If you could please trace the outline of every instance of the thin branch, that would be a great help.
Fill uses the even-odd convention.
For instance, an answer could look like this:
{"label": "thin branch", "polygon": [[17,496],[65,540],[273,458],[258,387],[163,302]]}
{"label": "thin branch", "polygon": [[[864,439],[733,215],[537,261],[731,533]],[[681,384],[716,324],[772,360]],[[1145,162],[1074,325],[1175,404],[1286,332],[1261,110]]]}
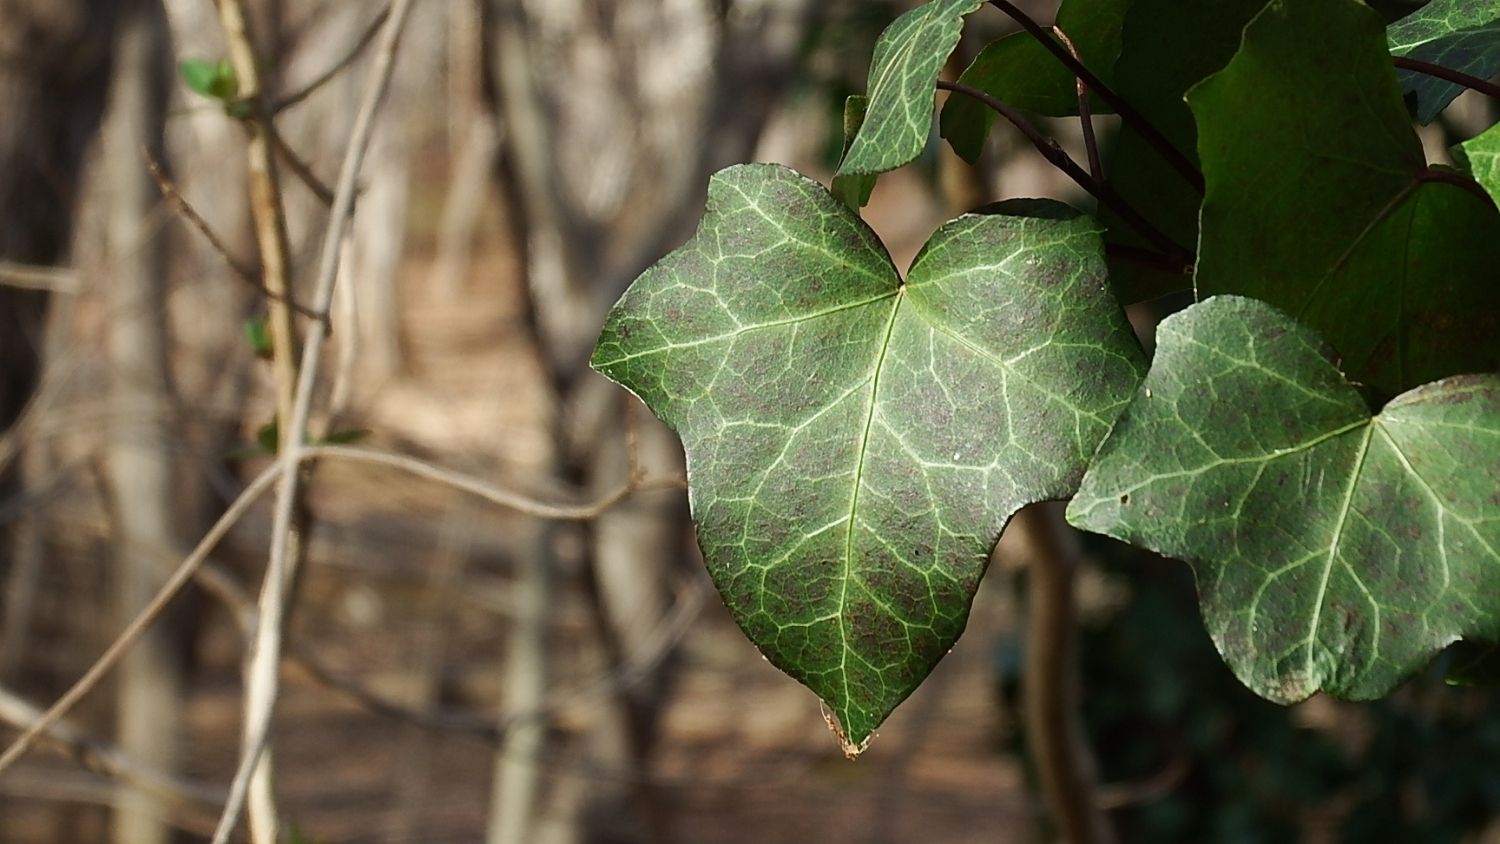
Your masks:
{"label": "thin branch", "polygon": [[1079,186],[1120,215],[1123,220],[1169,257],[1187,264],[1191,263],[1190,252],[1175,242],[1151,223],[1107,184],[1098,182],[1075,162],[1051,139],[1042,134],[1018,111],[985,92],[967,85],[940,80],[936,83],[938,88],[971,97],[983,103],[1013,124],[1048,161],[1075,181]]}
{"label": "thin branch", "polygon": [[332,205],[333,193],[318,177],[312,170],[310,165],[293,150],[273,124],[270,127],[270,138],[277,152],[300,182],[326,207]]}
{"label": "thin branch", "polygon": [[302,668],[319,684],[348,698],[374,715],[413,725],[424,730],[465,736],[493,745],[500,745],[504,731],[493,719],[461,713],[453,713],[440,710],[419,710],[394,701],[370,689],[355,679],[344,675],[329,666],[320,658],[305,648],[290,646],[286,655],[288,660]]}
{"label": "thin branch", "polygon": [[[181,779],[142,764],[111,744],[88,737],[67,721],[57,721],[45,730],[46,735],[66,749],[87,767],[101,772],[117,780],[134,785],[180,803],[216,806],[223,801],[224,791],[217,787]],[[44,716],[42,711],[9,689],[0,685],[0,720],[22,729],[27,728]]]}
{"label": "thin branch", "polygon": [[[291,549],[303,454],[317,375],[328,333],[326,324],[311,325],[304,346],[289,423],[282,428],[281,465],[287,468],[279,479],[271,536],[271,552],[260,599],[260,624],[246,682],[257,690],[254,709],[247,706],[243,754],[213,843],[224,844],[236,825],[251,782],[267,742],[277,691],[286,598],[292,570]],[[329,311],[337,281],[341,242],[351,222],[358,177],[374,128],[376,115],[390,84],[396,51],[413,0],[394,0],[367,82],[341,169],[321,253],[315,300],[321,312]]]}
{"label": "thin branch", "polygon": [[[251,34],[244,0],[214,0],[243,103],[249,108],[241,120],[248,134],[246,149],[247,185],[265,287],[289,299],[292,295],[291,248],[275,148],[276,132],[261,74],[261,61]],[[278,489],[278,513],[284,505],[292,515],[282,532],[272,538],[276,543],[261,597],[278,605],[275,613],[262,612],[254,650],[246,664],[244,689],[245,711],[263,713],[268,720],[275,705],[277,667],[284,616],[280,610],[299,565],[301,542],[309,519],[294,484],[287,486],[284,475]],[[256,731],[258,726],[248,714],[242,729],[242,759],[251,758],[236,775],[227,803],[235,809],[224,811],[214,841],[225,842],[239,815],[236,800],[249,796],[249,831],[253,844],[274,844],[280,839],[280,822],[274,795],[273,767],[270,755],[262,755],[263,739]],[[303,373],[298,355],[297,326],[290,309],[283,303],[273,301],[268,308],[267,321],[272,341],[271,362],[280,452],[293,451],[305,435],[305,427],[292,428],[296,393]],[[286,461],[286,475],[298,476],[302,470],[296,459]],[[313,330],[327,333],[328,323],[318,322]],[[277,642],[273,649],[264,647],[268,639]],[[318,312],[329,313],[327,303]]]}
{"label": "thin branch", "polygon": [[682,488],[686,480],[679,476],[648,480],[641,478],[633,471],[626,483],[595,501],[576,504],[554,503],[538,500],[514,491],[498,487],[476,478],[404,455],[351,446],[307,446],[302,449],[303,459],[333,458],[392,467],[477,496],[499,506],[538,518],[565,521],[584,521],[598,517],[634,492],[658,489]]}
{"label": "thin branch", "polygon": [[[1088,84],[1081,78],[1075,77],[1080,124],[1086,151],[1090,174],[1099,183],[1104,183],[1104,174],[1095,130],[1093,125]],[[1053,25],[1053,31],[1081,67],[1079,54],[1073,42],[1060,27]]]}
{"label": "thin branch", "polygon": [[328,667],[321,659],[304,649],[292,648],[287,656],[303,667],[316,680],[331,689],[349,697],[375,714],[430,730],[463,735],[500,747],[507,730],[520,723],[544,719],[570,707],[632,688],[647,678],[683,640],[705,605],[710,589],[701,582],[681,595],[649,635],[641,648],[630,654],[613,669],[582,685],[555,693],[540,707],[496,720],[449,712],[417,710],[392,701]]}
{"label": "thin branch", "polygon": [[1438,65],[1404,56],[1393,56],[1392,61],[1396,68],[1410,71],[1442,79],[1476,91],[1492,98],[1500,99],[1500,86],[1483,79]]}
{"label": "thin branch", "polygon": [[[14,771],[0,783],[0,796],[20,800],[95,805],[99,807],[118,811],[128,807],[126,795],[116,782],[96,773],[61,771],[50,767],[39,770],[24,768]],[[210,833],[215,818],[212,808],[193,804],[179,803],[174,806],[175,811],[153,814],[160,820],[198,840]]]}
{"label": "thin branch", "polygon": [[170,602],[193,577],[220,541],[282,473],[282,464],[273,464],[251,482],[203,537],[193,551],[178,567],[149,603],[114,641],[81,678],[44,713],[29,726],[0,756],[1,774],[22,756],[104,678],[160,616]]}
{"label": "thin branch", "polygon": [[322,74],[297,91],[278,100],[271,108],[271,114],[275,115],[299,103],[328,83],[353,63],[375,38],[390,15],[392,7],[388,3],[374,18],[348,53]]}
{"label": "thin branch", "polygon": [[1438,167],[1429,167],[1417,173],[1417,183],[1439,183],[1451,185],[1467,191],[1492,207],[1496,204],[1495,199],[1485,188],[1472,178],[1461,173]]}
{"label": "thin branch", "polygon": [[260,63],[250,33],[243,0],[216,0],[215,4],[243,101],[249,109],[240,121],[249,135],[246,147],[246,175],[251,215],[260,256],[262,280],[265,287],[280,298],[271,302],[267,320],[272,340],[272,364],[278,421],[284,441],[298,375],[296,325],[286,304],[292,297],[290,244],[273,141],[274,129],[264,104],[265,94],[262,85]]}
{"label": "thin branch", "polygon": [[37,290],[69,295],[76,294],[80,287],[77,274],[70,269],[22,264],[6,261],[0,261],[0,285],[23,289]]}
{"label": "thin branch", "polygon": [[1036,22],[1007,0],[989,0],[989,4],[996,7],[1016,21],[1094,92],[1114,109],[1125,123],[1140,132],[1144,139],[1201,195],[1205,190],[1204,177],[1188,157],[1174,146],[1149,120],[1103,82],[1055,39],[1051,38]]}
{"label": "thin branch", "polygon": [[163,196],[188,223],[205,237],[211,246],[227,263],[237,278],[253,287],[262,295],[273,301],[283,302],[300,314],[321,321],[328,321],[326,316],[269,290],[256,278],[254,273],[230,253],[227,247],[217,236],[208,223],[185,198],[175,184],[166,174],[162,165],[149,149],[142,147],[148,168]]}

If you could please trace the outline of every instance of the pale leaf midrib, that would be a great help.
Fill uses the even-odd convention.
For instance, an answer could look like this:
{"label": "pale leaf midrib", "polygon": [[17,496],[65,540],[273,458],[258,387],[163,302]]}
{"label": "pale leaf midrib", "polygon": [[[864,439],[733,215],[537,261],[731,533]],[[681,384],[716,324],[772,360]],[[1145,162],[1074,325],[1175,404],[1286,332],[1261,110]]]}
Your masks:
{"label": "pale leaf midrib", "polygon": [[890,316],[871,379],[871,399],[857,456],[846,536],[845,550],[836,618],[841,644],[839,672],[844,686],[844,698],[846,702],[853,699],[849,687],[848,659],[850,651],[845,613],[847,608],[849,582],[853,576],[854,542],[859,501],[870,436],[878,406],[879,388],[884,363],[888,352],[893,331],[905,297],[903,289],[897,291],[898,298]]}

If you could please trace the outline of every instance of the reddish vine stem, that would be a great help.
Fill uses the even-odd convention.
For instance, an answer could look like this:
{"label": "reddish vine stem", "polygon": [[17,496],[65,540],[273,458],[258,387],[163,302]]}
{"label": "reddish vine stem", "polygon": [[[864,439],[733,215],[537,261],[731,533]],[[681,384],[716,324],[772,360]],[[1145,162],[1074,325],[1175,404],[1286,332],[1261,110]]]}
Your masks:
{"label": "reddish vine stem", "polygon": [[[1075,77],[1080,122],[1090,173],[1094,179],[1102,184],[1105,179],[1089,102],[1089,88],[1083,79]],[[1053,25],[1053,31],[1075,59],[1080,61],[1078,52],[1072,41],[1060,27]]]}
{"label": "reddish vine stem", "polygon": [[1452,185],[1468,192],[1492,206],[1496,205],[1495,199],[1474,179],[1460,173],[1434,167],[1429,167],[1419,172],[1417,176],[1417,183],[1440,183]]}
{"label": "reddish vine stem", "polygon": [[1410,71],[1442,79],[1482,93],[1492,98],[1500,99],[1500,86],[1475,76],[1427,62],[1403,56],[1392,57],[1393,64],[1396,68]]}
{"label": "reddish vine stem", "polygon": [[1006,14],[1018,23],[1071,71],[1075,77],[1114,109],[1125,123],[1140,132],[1145,140],[1201,195],[1205,190],[1204,177],[1190,159],[1173,145],[1152,123],[1101,80],[1031,18],[1007,0],[987,0],[990,4]]}
{"label": "reddish vine stem", "polygon": [[1085,171],[1052,140],[1044,135],[1027,121],[1021,113],[983,91],[967,85],[939,80],[936,84],[938,88],[974,98],[993,110],[1010,122],[1029,140],[1042,156],[1100,202],[1113,210],[1175,265],[1185,267],[1192,263],[1191,253],[1179,245],[1155,226],[1108,185],[1097,180]]}

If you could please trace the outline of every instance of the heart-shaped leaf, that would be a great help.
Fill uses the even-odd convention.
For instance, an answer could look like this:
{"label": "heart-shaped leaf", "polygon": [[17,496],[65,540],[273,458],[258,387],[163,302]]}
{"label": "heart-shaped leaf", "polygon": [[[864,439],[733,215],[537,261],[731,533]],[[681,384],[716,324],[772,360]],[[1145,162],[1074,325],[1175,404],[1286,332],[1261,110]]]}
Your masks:
{"label": "heart-shaped leaf", "polygon": [[687,457],[690,501],[707,567],[737,622],[768,659],[828,702],[847,752],[856,752],[894,707],[911,693],[959,637],[994,543],[1007,519],[1026,503],[1071,495],[1089,457],[1140,378],[1141,352],[1106,283],[1098,226],[1057,203],[1033,207],[1056,218],[968,215],[941,227],[916,259],[904,284],[875,234],[822,186],[780,166],[732,166],[712,178],[705,218],[692,240],[637,279],[609,316],[592,360],[594,367],[631,390],[682,437]]}
{"label": "heart-shaped leaf", "polygon": [[1072,524],[1188,561],[1195,569],[1206,624],[1224,659],[1247,686],[1269,699],[1291,703],[1321,690],[1356,699],[1377,698],[1461,636],[1492,639],[1500,632],[1500,375],[1457,376],[1401,394],[1372,418],[1359,392],[1345,382],[1316,335],[1264,302],[1226,295],[1208,300],[1162,322],[1151,371],[1095,458],[1067,514]]}
{"label": "heart-shaped leaf", "polygon": [[[1387,30],[1390,53],[1435,64],[1485,79],[1500,73],[1500,0],[1435,0],[1393,24]],[[1415,99],[1417,118],[1424,124],[1431,122],[1465,88],[1437,77],[1403,69],[1399,72],[1403,89]]]}
{"label": "heart-shaped leaf", "polygon": [[1356,0],[1275,0],[1245,29],[1243,46],[1224,70],[1197,85],[1187,96],[1198,123],[1199,151],[1207,184],[1195,281],[1200,296],[1231,292],[1267,300],[1316,330],[1338,351],[1348,374],[1389,396],[1446,375],[1500,369],[1500,286],[1494,279],[1500,261],[1500,212],[1477,185],[1451,170],[1429,168],[1402,101],[1379,16]]}
{"label": "heart-shaped leaf", "polygon": [[868,105],[863,125],[839,167],[838,176],[871,175],[894,170],[914,160],[922,153],[931,132],[937,79],[942,66],[959,41],[963,18],[983,5],[984,0],[933,0],[900,16],[885,29],[876,43],[867,89]]}

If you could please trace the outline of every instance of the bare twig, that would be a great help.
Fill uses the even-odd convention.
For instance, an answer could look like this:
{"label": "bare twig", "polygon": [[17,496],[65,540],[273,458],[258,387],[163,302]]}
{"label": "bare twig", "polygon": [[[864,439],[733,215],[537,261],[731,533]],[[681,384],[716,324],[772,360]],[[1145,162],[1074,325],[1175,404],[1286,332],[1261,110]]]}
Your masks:
{"label": "bare twig", "polygon": [[1116,111],[1124,122],[1133,128],[1201,195],[1205,189],[1203,176],[1192,162],[1144,116],[1101,80],[1025,13],[1007,0],[988,0],[991,4],[1015,20],[1096,94]]}
{"label": "bare twig", "polygon": [[292,648],[287,656],[300,665],[316,680],[331,689],[349,697],[377,715],[412,724],[425,729],[462,735],[499,746],[508,730],[516,724],[548,718],[560,711],[631,688],[643,681],[681,642],[705,606],[710,589],[705,582],[686,589],[639,649],[632,653],[612,670],[585,684],[555,693],[539,708],[495,720],[458,713],[416,710],[392,701],[328,667],[320,658],[303,648]]}
{"label": "bare twig", "polygon": [[262,87],[260,61],[250,34],[243,0],[215,0],[219,18],[242,99],[249,109],[242,121],[249,137],[246,149],[247,179],[251,213],[260,254],[263,285],[274,297],[268,310],[268,322],[273,344],[272,353],[278,419],[283,439],[287,434],[298,371],[296,333],[291,310],[284,305],[291,300],[290,267],[290,246],[274,150],[274,128],[264,104],[265,93]]}
{"label": "bare twig", "polygon": [[70,295],[78,293],[79,285],[77,274],[69,269],[53,267],[28,265],[5,261],[0,261],[0,285],[23,289],[37,290]]}
{"label": "bare twig", "polygon": [[1076,550],[1065,546],[1067,528],[1055,504],[1034,505],[1017,514],[1011,525],[1029,539],[1027,623],[1023,691],[1028,754],[1035,766],[1047,804],[1061,840],[1073,844],[1106,844],[1114,838],[1101,809],[1090,757],[1082,732],[1076,658],[1075,578],[1078,563]]}
{"label": "bare twig", "polygon": [[[222,802],[224,793],[221,788],[178,778],[140,763],[113,745],[88,737],[69,722],[60,720],[45,729],[45,734],[66,749],[86,766],[175,801],[216,807]],[[42,711],[9,689],[0,686],[0,720],[22,729],[28,728],[45,715]]]}
{"label": "bare twig", "polygon": [[278,100],[271,109],[273,116],[299,103],[328,83],[355,61],[374,39],[388,19],[391,12],[391,5],[387,4],[374,18],[348,53],[322,74],[295,92]]}
{"label": "bare twig", "polygon": [[333,669],[318,656],[306,648],[293,645],[287,651],[288,661],[301,667],[319,684],[348,698],[375,715],[416,726],[424,730],[465,736],[490,744],[498,745],[503,737],[503,730],[493,719],[464,713],[454,713],[441,710],[420,710],[398,703],[370,689],[358,681]]}
{"label": "bare twig", "polygon": [[[1089,89],[1087,83],[1081,78],[1075,78],[1080,124],[1089,167],[1089,172],[1096,181],[1102,184],[1104,180],[1103,168],[1099,152],[1097,139],[1092,120]],[[1079,64],[1081,67],[1081,60],[1074,44],[1064,31],[1054,24],[1053,31]]]}
{"label": "bare twig", "polygon": [[149,603],[115,640],[81,678],[44,713],[31,724],[0,756],[0,774],[24,754],[102,680],[158,618],[177,594],[194,576],[220,541],[282,473],[282,464],[273,464],[250,483],[204,536],[194,550],[178,567]]}
{"label": "bare twig", "polygon": [[1106,183],[1100,183],[1078,165],[1051,139],[1042,134],[1019,112],[986,92],[968,85],[941,80],[936,83],[938,88],[971,97],[983,103],[1013,124],[1051,164],[1067,175],[1086,191],[1120,215],[1123,220],[1169,257],[1185,265],[1192,263],[1190,253],[1155,226]]}
{"label": "bare twig", "polygon": [[271,124],[271,139],[277,152],[298,179],[325,207],[332,205],[333,193],[317,176],[312,170],[310,165],[299,156],[287,143],[279,131]]}
{"label": "bare twig", "polygon": [[[261,77],[260,58],[250,32],[244,0],[215,0],[218,16],[246,111],[241,121],[249,136],[246,151],[248,194],[266,288],[289,301],[292,295],[290,243],[277,165],[275,128]],[[285,301],[271,301],[267,310],[272,346],[271,355],[280,451],[284,454],[293,442],[301,442],[306,427],[292,429],[296,391],[301,373],[295,320]],[[249,790],[249,828],[254,844],[275,844],[280,838],[279,817],[274,796],[273,768],[270,757],[262,755],[253,723],[247,717],[242,734],[242,746],[253,759],[231,786],[229,805]],[[275,538],[281,544],[273,553],[262,595],[273,594],[279,609],[299,562],[301,542],[309,517],[299,501],[297,486],[280,485],[291,497],[284,503],[293,515],[285,530]],[[268,636],[280,641],[280,629],[268,633],[266,627],[283,625],[284,615],[263,613],[255,647],[247,663],[244,696],[247,711],[261,710],[268,715],[275,703],[275,672],[280,648],[262,654],[262,646]],[[225,841],[236,819],[222,816],[215,841]],[[287,461],[287,475],[300,475],[299,460]],[[271,683],[263,683],[269,658]],[[328,322],[317,322],[317,330],[327,332]],[[327,302],[318,312],[329,313]],[[274,565],[279,549],[281,566]]]}
{"label": "bare twig", "polygon": [[353,446],[306,446],[301,450],[305,459],[332,458],[388,466],[470,493],[505,508],[538,518],[565,521],[581,521],[593,519],[613,507],[634,492],[658,489],[682,488],[686,480],[679,476],[646,480],[637,476],[634,471],[626,483],[595,501],[575,504],[545,502],[409,456]]}
{"label": "bare twig", "polygon": [[252,270],[231,254],[226,245],[221,241],[208,223],[186,199],[171,179],[167,176],[161,163],[146,147],[141,147],[148,167],[163,196],[190,225],[204,236],[211,246],[227,263],[239,279],[248,284],[272,301],[283,302],[302,315],[325,322],[326,316],[270,290],[259,281]]}
{"label": "bare twig", "polygon": [[[0,783],[0,796],[18,800],[89,804],[113,810],[125,809],[128,804],[117,783],[105,776],[85,771],[63,771],[50,766],[40,770],[22,767],[13,772]],[[201,838],[210,832],[215,818],[212,808],[188,803],[178,803],[171,813],[160,816],[160,820],[196,838]]]}
{"label": "bare twig", "polygon": [[[281,474],[273,519],[270,560],[261,592],[260,623],[247,679],[255,694],[247,695],[245,738],[242,756],[213,844],[224,844],[237,823],[248,789],[266,743],[277,693],[286,595],[292,571],[291,548],[302,461],[315,383],[328,331],[322,322],[311,326],[305,342],[288,424],[283,427],[279,461],[288,469]],[[341,242],[352,218],[357,179],[373,133],[375,117],[388,88],[402,31],[413,0],[395,0],[383,30],[341,169],[321,253],[315,301],[319,310],[326,312],[331,305],[338,272]]]}
{"label": "bare twig", "polygon": [[1403,56],[1395,56],[1391,59],[1396,68],[1410,71],[1442,79],[1476,91],[1492,98],[1500,99],[1500,86],[1483,79],[1439,65]]}

